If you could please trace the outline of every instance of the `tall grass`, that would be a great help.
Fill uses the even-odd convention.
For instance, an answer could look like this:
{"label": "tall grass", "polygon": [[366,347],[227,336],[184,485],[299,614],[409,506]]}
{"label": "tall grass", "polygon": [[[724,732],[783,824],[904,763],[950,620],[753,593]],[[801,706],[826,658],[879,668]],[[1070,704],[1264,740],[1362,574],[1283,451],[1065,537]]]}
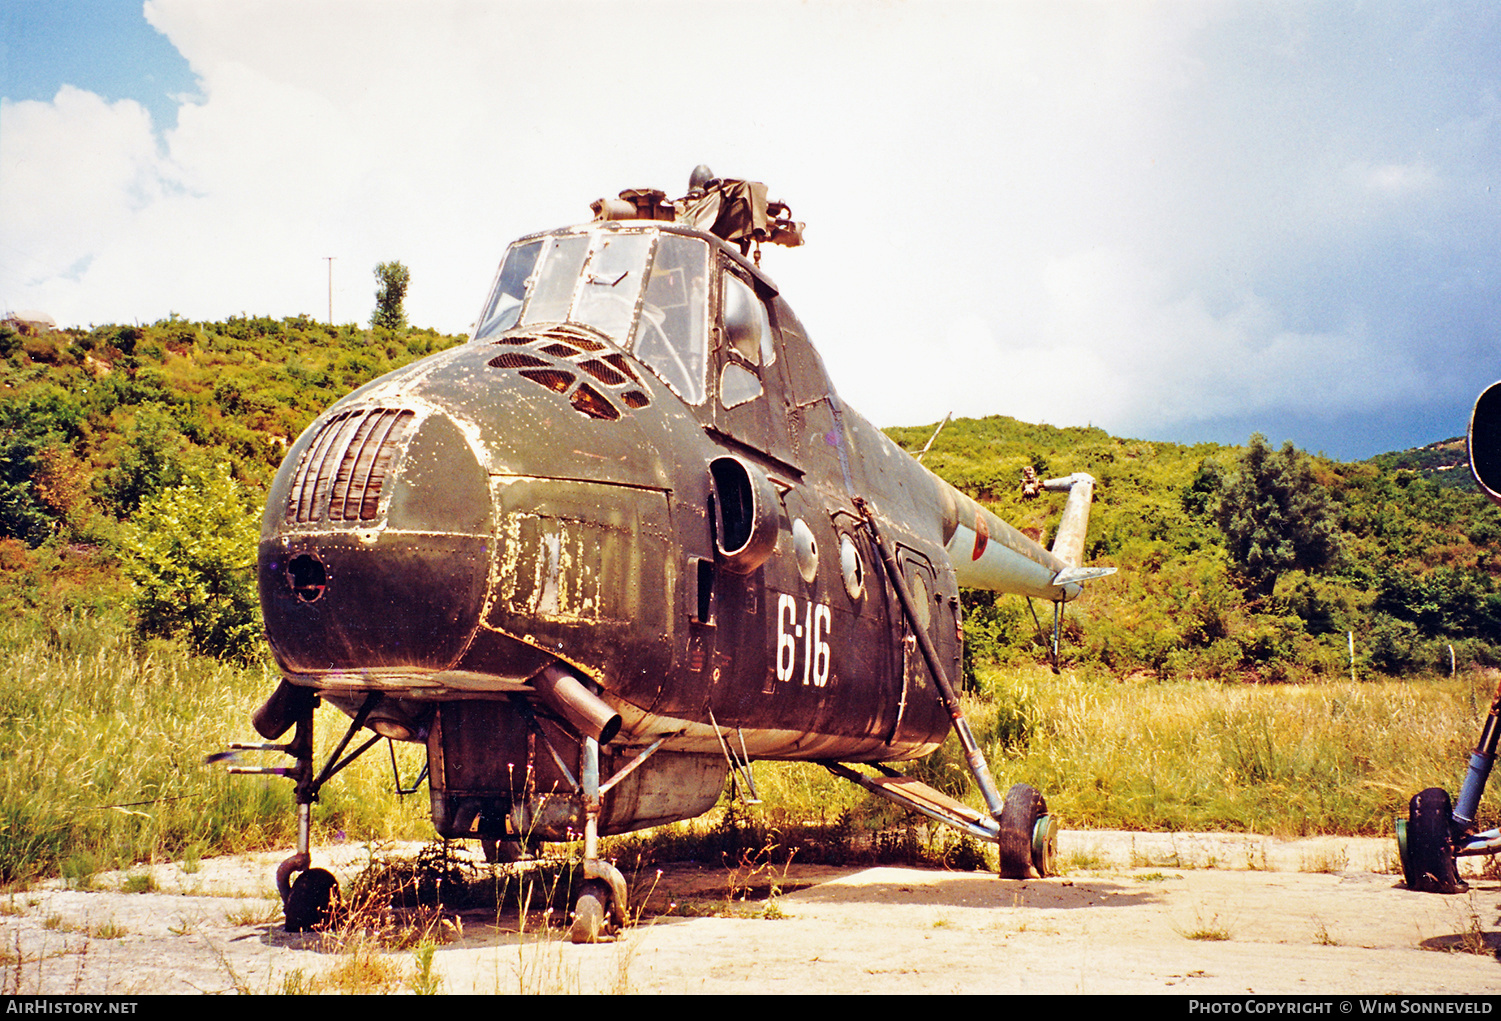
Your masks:
{"label": "tall grass", "polygon": [[[255,739],[248,714],[274,688],[275,674],[268,666],[238,667],[192,654],[175,642],[134,643],[123,614],[76,612],[0,620],[0,882],[12,883],[60,873],[84,881],[96,871],[137,862],[290,845],[296,836],[290,782],[277,777],[231,776],[204,759],[235,740]],[[314,815],[320,837],[342,829],[352,837],[414,835],[427,806],[392,806],[389,758],[378,748],[328,787]],[[344,717],[329,708],[319,711],[319,746],[326,746],[342,732]],[[286,758],[247,752],[246,759],[269,765],[287,765]]]}
{"label": "tall grass", "polygon": [[[1438,785],[1456,790],[1497,678],[1492,676],[1283,685],[1224,684],[1206,681],[1136,682],[1078,673],[1056,676],[1039,669],[981,671],[982,696],[971,701],[972,722],[1001,785],[1027,781],[1044,792],[1051,808],[1075,828],[1226,829],[1281,835],[1321,833],[1377,835],[1390,832],[1392,816],[1406,813],[1408,799],[1421,788]],[[963,762],[948,744],[926,770],[953,788]]]}
{"label": "tall grass", "polygon": [[[1498,679],[1495,670],[1448,678],[1267,685],[1228,684],[1205,680],[1143,681],[1079,672],[1056,675],[1042,667],[980,668],[980,691],[963,696],[966,713],[1002,793],[1015,782],[1034,784],[1066,827],[1156,830],[1228,830],[1283,836],[1318,834],[1389,836],[1393,817],[1406,814],[1409,797],[1425,787],[1443,786],[1456,793]],[[726,797],[712,815],[637,839],[625,847],[628,857],[646,852],[655,861],[669,860],[678,848],[700,857],[723,844],[732,851],[748,841],[775,840],[779,854],[795,853],[799,861],[831,861],[830,851],[849,851],[848,860],[896,860],[902,848],[871,841],[870,832],[910,823],[908,814],[811,763],[756,763],[759,806],[734,805]],[[905,764],[906,771],[978,808],[984,805],[953,737],[933,757]],[[921,828],[909,860],[942,861],[964,848],[944,843],[947,832]],[[1495,788],[1480,806],[1484,825],[1495,825]]]}
{"label": "tall grass", "polygon": [[[967,712],[1000,786],[1031,782],[1070,828],[1227,829],[1272,834],[1383,834],[1414,792],[1434,784],[1456,790],[1497,677],[1258,686],[1197,681],[1135,681],[1075,671],[1055,676],[1043,668],[980,668],[980,692],[966,697]],[[263,848],[290,848],[296,836],[290,782],[274,777],[232,776],[203,760],[235,740],[254,738],[247,717],[277,681],[269,666],[238,667],[194,655],[170,642],[135,643],[123,613],[104,610],[11,617],[0,622],[0,883],[60,874],[84,881],[99,869]],[[699,848],[709,829],[732,830],[757,846],[798,829],[832,848],[862,845],[886,853],[858,835],[908,823],[907,814],[808,763],[759,763],[756,770],[762,805],[717,811],[694,825],[667,829],[650,838],[660,861],[678,841]],[[395,798],[388,755],[379,746],[326,786],[314,813],[316,841],[431,837],[425,797]],[[935,756],[908,766],[917,776],[978,806],[980,801],[952,739]],[[326,707],[318,712],[318,743],[324,755],[348,721]],[[422,748],[400,746],[402,777],[409,784],[422,765]],[[953,849],[929,836],[912,852],[940,861]],[[285,758],[245,752],[246,762],[285,764]],[[1490,797],[1481,806],[1488,825],[1495,814]]]}

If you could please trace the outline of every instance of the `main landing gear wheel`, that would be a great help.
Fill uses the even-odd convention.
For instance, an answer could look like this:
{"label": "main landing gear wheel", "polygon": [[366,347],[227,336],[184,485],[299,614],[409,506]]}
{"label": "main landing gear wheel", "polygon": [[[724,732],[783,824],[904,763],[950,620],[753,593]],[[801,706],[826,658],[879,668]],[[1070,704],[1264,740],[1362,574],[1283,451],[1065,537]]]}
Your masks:
{"label": "main landing gear wheel", "polygon": [[326,925],[331,919],[334,905],[338,898],[338,883],[335,877],[325,869],[317,868],[303,871],[293,884],[284,908],[286,932],[304,932]]}
{"label": "main landing gear wheel", "polygon": [[576,900],[570,937],[573,944],[597,943],[607,933],[606,919],[611,897],[609,888],[603,881],[589,880],[584,883]]}
{"label": "main landing gear wheel", "polygon": [[1409,889],[1446,894],[1462,893],[1468,890],[1468,885],[1458,877],[1452,830],[1452,804],[1447,791],[1430,787],[1412,798],[1404,833],[1399,831],[1399,851],[1402,861],[1404,876]]}
{"label": "main landing gear wheel", "polygon": [[1056,852],[1056,822],[1048,815],[1045,800],[1039,791],[1027,784],[1016,784],[1007,792],[999,822],[999,874],[1002,878],[1023,879],[1046,876],[1052,871]]}

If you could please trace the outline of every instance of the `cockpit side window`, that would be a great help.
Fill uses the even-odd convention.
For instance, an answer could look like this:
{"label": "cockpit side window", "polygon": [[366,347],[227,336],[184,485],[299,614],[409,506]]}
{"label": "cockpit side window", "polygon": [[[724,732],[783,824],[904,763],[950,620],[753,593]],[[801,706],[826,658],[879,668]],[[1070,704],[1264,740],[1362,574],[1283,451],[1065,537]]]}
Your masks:
{"label": "cockpit side window", "polygon": [[538,240],[512,247],[508,252],[496,280],[494,288],[474,335],[474,339],[480,339],[500,333],[514,325],[518,318],[529,280],[536,265],[542,242]]}
{"label": "cockpit side window", "polygon": [[750,286],[733,273],[725,272],[723,279],[723,318],[727,341],[733,349],[751,364],[770,364],[776,359],[769,318],[766,308]]}
{"label": "cockpit side window", "polygon": [[633,353],[687,402],[697,405],[704,400],[706,363],[708,250],[703,241],[664,232],[659,238],[634,336]]}
{"label": "cockpit side window", "polygon": [[746,403],[760,396],[763,391],[760,375],[760,366],[769,365],[776,359],[769,317],[765,307],[750,286],[732,272],[722,274],[722,315],[726,352],[719,380],[720,403],[727,409]]}

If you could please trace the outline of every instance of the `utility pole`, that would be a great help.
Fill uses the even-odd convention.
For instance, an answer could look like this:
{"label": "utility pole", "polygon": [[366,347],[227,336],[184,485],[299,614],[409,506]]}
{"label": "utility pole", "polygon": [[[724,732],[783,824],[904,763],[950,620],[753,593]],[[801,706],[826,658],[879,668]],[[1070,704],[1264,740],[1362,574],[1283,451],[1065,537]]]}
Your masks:
{"label": "utility pole", "polygon": [[335,257],[324,257],[328,264],[328,325],[333,326],[332,307],[332,262]]}

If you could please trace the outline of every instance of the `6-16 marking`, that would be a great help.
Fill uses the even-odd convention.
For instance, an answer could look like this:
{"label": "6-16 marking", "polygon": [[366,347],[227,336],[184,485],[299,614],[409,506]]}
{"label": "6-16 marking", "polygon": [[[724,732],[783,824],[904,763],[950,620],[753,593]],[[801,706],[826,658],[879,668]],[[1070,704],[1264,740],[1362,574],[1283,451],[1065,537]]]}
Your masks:
{"label": "6-16 marking", "polygon": [[808,600],[800,622],[795,597],[784,594],[779,596],[777,614],[777,641],[776,676],[778,681],[785,682],[791,681],[795,673],[798,656],[798,639],[802,640],[802,685],[826,686],[829,677],[831,653],[826,637],[831,629],[831,612],[827,605]]}

